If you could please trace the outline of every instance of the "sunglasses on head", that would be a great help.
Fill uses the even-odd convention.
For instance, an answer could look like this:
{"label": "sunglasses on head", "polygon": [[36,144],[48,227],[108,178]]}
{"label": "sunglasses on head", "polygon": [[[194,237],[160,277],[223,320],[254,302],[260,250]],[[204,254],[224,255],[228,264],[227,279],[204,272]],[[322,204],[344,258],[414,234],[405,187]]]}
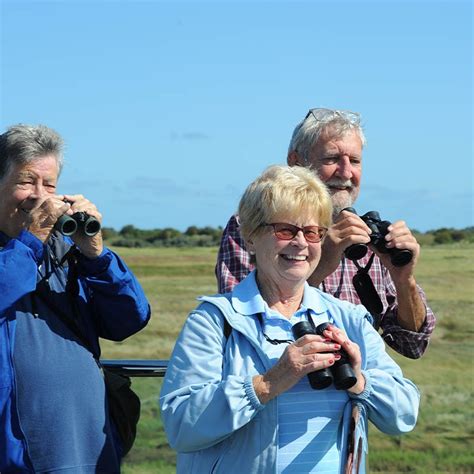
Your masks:
{"label": "sunglasses on head", "polygon": [[316,121],[328,122],[334,119],[338,118],[342,118],[346,120],[355,125],[360,125],[360,115],[354,112],[343,110],[335,110],[324,108],[314,108],[309,110],[305,118],[306,120],[311,114]]}
{"label": "sunglasses on head", "polygon": [[307,242],[312,243],[317,243],[321,241],[324,237],[326,235],[327,229],[323,227],[312,225],[308,226],[300,227],[287,223],[266,223],[261,226],[269,226],[273,227],[274,235],[280,240],[284,240],[288,241],[294,239],[298,232],[302,231],[305,238]]}

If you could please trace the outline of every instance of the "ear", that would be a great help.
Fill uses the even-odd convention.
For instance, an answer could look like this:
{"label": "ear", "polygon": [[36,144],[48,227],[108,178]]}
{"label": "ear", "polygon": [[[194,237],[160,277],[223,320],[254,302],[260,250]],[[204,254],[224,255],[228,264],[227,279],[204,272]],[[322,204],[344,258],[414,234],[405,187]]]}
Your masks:
{"label": "ear", "polygon": [[287,158],[287,162],[288,166],[295,166],[299,164],[302,164],[300,160],[300,158],[298,154],[294,149],[293,151],[289,152]]}
{"label": "ear", "polygon": [[252,240],[247,240],[245,243],[246,250],[247,250],[250,255],[255,255],[255,248],[254,244]]}

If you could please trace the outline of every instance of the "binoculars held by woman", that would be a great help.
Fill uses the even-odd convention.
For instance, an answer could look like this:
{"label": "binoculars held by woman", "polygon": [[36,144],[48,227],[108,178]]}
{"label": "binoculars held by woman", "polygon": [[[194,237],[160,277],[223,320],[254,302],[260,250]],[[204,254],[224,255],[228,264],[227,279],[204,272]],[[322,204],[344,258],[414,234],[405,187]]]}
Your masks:
{"label": "binoculars held by woman", "polygon": [[[347,353],[341,348],[337,353],[341,355],[340,359],[335,361],[334,365],[329,368],[325,368],[308,374],[310,385],[314,390],[320,390],[329,387],[333,382],[337,390],[345,390],[356,384],[357,380],[349,360]],[[316,327],[309,321],[301,321],[292,327],[293,334],[296,340],[307,334],[316,334],[324,337],[323,332],[331,325],[327,322],[321,324]]]}

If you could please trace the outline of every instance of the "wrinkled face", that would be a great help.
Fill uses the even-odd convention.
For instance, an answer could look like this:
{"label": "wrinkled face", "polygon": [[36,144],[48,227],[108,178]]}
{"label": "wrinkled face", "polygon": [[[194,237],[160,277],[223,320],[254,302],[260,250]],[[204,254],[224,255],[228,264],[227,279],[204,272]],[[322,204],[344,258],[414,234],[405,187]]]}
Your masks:
{"label": "wrinkled face", "polygon": [[[313,243],[307,242],[302,231],[298,232],[292,240],[279,240],[271,226],[265,226],[257,233],[253,235],[251,240],[247,244],[248,251],[255,252],[256,265],[259,281],[263,281],[277,288],[282,288],[291,285],[304,283],[313,272],[319,262],[321,254],[321,242]],[[279,216],[272,219],[272,224],[277,222],[293,224],[300,227],[319,225],[314,218],[304,219],[285,216]]]}
{"label": "wrinkled face", "polygon": [[319,177],[327,186],[332,200],[335,214],[339,213],[343,208],[352,206],[359,194],[362,170],[362,143],[359,137],[355,131],[348,131],[344,135],[339,137],[331,136],[330,130],[320,135],[320,137],[318,141],[311,150],[309,157],[309,164],[317,173]]}
{"label": "wrinkled face", "polygon": [[39,205],[50,195],[54,195],[56,191],[56,186],[59,172],[56,157],[48,155],[37,159],[23,166],[15,165],[9,172],[0,182],[0,230],[11,237],[15,237],[24,229],[28,227],[29,223],[28,215],[31,210]]}

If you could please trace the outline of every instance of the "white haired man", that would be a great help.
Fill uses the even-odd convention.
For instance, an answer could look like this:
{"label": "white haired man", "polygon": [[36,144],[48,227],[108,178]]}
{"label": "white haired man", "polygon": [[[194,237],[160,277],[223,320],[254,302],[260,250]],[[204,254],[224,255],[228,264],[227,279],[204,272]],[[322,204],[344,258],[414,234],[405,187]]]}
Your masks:
{"label": "white haired man", "polygon": [[[359,195],[362,173],[362,152],[365,140],[359,114],[353,112],[319,108],[310,110],[294,130],[288,150],[287,163],[291,166],[297,165],[311,168],[327,186],[332,199],[334,212],[333,223],[324,240],[321,261],[307,282],[341,299],[357,304],[361,303],[360,297],[353,283],[354,276],[363,271],[370,276],[381,303],[380,313],[373,316],[378,320],[385,342],[402,355],[415,359],[423,355],[435,326],[435,316],[427,304],[425,294],[415,281],[414,272],[420,252],[420,246],[404,221],[395,221],[389,228],[385,239],[387,249],[406,249],[412,252],[413,257],[408,264],[401,266],[392,265],[389,254],[380,252],[371,245],[365,257],[357,261],[352,261],[345,256],[346,249],[353,244],[369,244],[371,230],[359,216],[344,209],[352,206]],[[218,255],[216,273],[219,293],[227,293],[254,268],[251,257],[247,251],[240,233],[238,215],[233,215],[224,230]]]}

